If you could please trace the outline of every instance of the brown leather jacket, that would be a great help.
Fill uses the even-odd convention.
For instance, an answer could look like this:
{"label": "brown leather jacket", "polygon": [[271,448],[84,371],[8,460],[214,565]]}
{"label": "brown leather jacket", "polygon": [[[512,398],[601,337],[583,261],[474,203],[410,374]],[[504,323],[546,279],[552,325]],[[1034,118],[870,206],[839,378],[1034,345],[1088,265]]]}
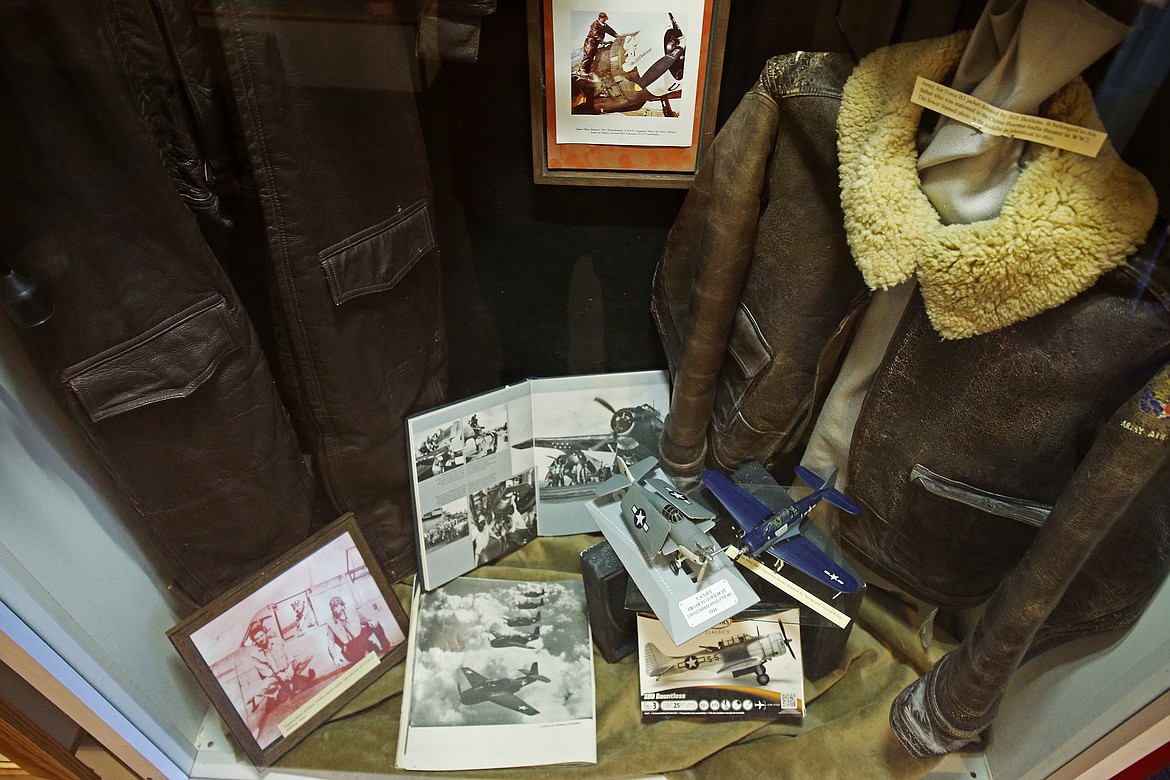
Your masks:
{"label": "brown leather jacket", "polygon": [[[1170,553],[1170,304],[1164,264],[1142,281],[1153,260],[1146,251],[1131,258],[1064,304],[984,335],[950,340],[939,338],[916,291],[865,398],[851,444],[847,484],[863,515],[841,521],[843,548],[886,579],[931,604],[955,607],[987,604],[979,627],[895,702],[890,719],[906,746],[917,755],[943,754],[970,742],[990,723],[1011,673],[1026,658],[1069,638],[1129,625],[1167,573]],[[674,397],[661,445],[662,462],[678,476],[693,476],[701,467],[733,468],[752,458],[769,463],[797,456],[823,402],[869,293],[847,244],[838,180],[837,117],[851,65],[841,55],[801,53],[773,59],[712,144],[670,237],[654,283],[654,311],[674,379]]]}
{"label": "brown leather jacket", "polygon": [[[402,416],[442,402],[446,372],[446,346],[429,174],[400,29],[361,18],[365,11],[339,0],[315,0],[301,10],[330,20],[346,50],[334,57],[287,19],[254,0],[160,3],[122,0],[64,8],[38,0],[0,11],[5,64],[0,93],[9,116],[4,125],[4,202],[0,223],[7,265],[47,287],[56,309],[48,323],[19,332],[30,357],[54,396],[71,412],[111,476],[144,521],[173,570],[178,588],[194,602],[205,602],[307,536],[315,525],[352,510],[394,579],[414,569],[414,548]],[[301,449],[313,453],[312,473]]]}

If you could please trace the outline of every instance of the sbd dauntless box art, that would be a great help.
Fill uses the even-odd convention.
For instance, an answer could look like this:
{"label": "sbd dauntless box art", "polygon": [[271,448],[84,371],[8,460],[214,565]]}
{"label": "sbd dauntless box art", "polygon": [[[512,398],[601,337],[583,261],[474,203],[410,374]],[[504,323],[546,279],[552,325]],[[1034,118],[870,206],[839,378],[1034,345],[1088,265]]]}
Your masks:
{"label": "sbd dauntless box art", "polygon": [[681,645],[674,645],[659,621],[648,615],[638,615],[638,631],[640,650],[641,709],[643,718],[670,716],[747,717],[804,716],[804,695],[800,643],[799,610],[792,610],[762,618],[724,621]]}

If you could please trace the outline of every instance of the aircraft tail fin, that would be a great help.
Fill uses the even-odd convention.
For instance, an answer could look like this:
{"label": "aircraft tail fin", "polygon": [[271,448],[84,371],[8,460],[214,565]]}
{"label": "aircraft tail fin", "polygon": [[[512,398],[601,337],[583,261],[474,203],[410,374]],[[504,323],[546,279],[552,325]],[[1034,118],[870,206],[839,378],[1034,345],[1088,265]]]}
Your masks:
{"label": "aircraft tail fin", "polygon": [[533,662],[527,673],[526,671],[524,676],[532,680],[536,680],[548,683],[551,682],[548,678],[539,673],[538,662]]}
{"label": "aircraft tail fin", "polygon": [[830,473],[828,479],[822,479],[814,472],[803,466],[798,465],[794,467],[794,471],[799,478],[811,487],[814,491],[819,490],[827,484],[831,489],[835,483],[837,471],[836,468]]}
{"label": "aircraft tail fin", "polygon": [[661,652],[653,643],[647,643],[644,649],[644,656],[643,660],[644,666],[648,675],[656,678],[661,676],[674,667],[675,661]]}
{"label": "aircraft tail fin", "polygon": [[860,508],[845,495],[834,489],[829,489],[823,496],[826,500],[850,514],[857,515],[861,512]]}
{"label": "aircraft tail fin", "polygon": [[540,632],[540,625],[535,626],[531,635],[529,639],[532,640],[539,638]]}
{"label": "aircraft tail fin", "polygon": [[815,491],[820,493],[820,497],[847,512],[855,515],[860,514],[860,509],[846,496],[834,488],[838,472],[834,468],[824,480],[807,468],[798,465],[794,469],[795,473]]}
{"label": "aircraft tail fin", "polygon": [[595,496],[604,497],[623,489],[627,488],[631,485],[638,482],[657,466],[657,460],[653,457],[646,458],[631,466],[626,463],[624,459],[619,456],[615,456],[615,466],[618,472],[595,488]]}

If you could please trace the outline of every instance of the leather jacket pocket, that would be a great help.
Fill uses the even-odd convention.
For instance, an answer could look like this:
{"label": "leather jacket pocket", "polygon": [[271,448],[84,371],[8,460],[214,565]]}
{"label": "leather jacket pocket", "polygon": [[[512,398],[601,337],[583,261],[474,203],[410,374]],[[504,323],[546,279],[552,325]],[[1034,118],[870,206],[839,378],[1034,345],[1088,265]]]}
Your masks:
{"label": "leather jacket pocket", "polygon": [[1050,506],[985,490],[935,473],[917,463],[911,471],[906,514],[896,541],[886,548],[903,576],[917,585],[941,605],[961,606],[979,603],[989,597],[1000,581],[1020,560],[1051,510]]}
{"label": "leather jacket pocket", "polygon": [[217,292],[114,347],[65,370],[62,380],[81,406],[79,414],[88,438],[110,471],[141,512],[149,515],[199,503],[215,495],[230,495],[239,483],[248,483],[257,471],[285,468],[283,457],[293,455],[291,430],[276,397],[270,374],[246,320]]}
{"label": "leather jacket pocket", "polygon": [[146,405],[189,396],[211,375],[225,356],[241,345],[224,297],[217,294],[172,317],[143,334],[66,370],[64,378],[93,423]]}
{"label": "leather jacket pocket", "polygon": [[726,432],[733,424],[755,379],[771,365],[773,353],[755,318],[746,305],[741,303],[736,307],[727,341],[727,352],[730,357],[719,378],[717,397],[712,413],[716,428]]}
{"label": "leather jacket pocket", "polygon": [[320,252],[319,260],[325,272],[333,302],[338,305],[359,296],[392,288],[416,263],[436,246],[429,213],[425,200],[419,200],[392,217]]}

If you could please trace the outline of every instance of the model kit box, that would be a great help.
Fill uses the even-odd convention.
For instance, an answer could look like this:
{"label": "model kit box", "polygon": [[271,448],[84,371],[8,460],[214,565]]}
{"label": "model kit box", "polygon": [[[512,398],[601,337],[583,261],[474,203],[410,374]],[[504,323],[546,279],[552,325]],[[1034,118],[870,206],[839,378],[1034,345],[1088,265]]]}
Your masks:
{"label": "model kit box", "polygon": [[798,610],[794,609],[767,617],[724,621],[681,645],[674,645],[660,622],[651,615],[638,615],[637,625],[641,652],[640,667],[641,710],[643,719],[672,716],[741,717],[804,717],[804,695]]}

